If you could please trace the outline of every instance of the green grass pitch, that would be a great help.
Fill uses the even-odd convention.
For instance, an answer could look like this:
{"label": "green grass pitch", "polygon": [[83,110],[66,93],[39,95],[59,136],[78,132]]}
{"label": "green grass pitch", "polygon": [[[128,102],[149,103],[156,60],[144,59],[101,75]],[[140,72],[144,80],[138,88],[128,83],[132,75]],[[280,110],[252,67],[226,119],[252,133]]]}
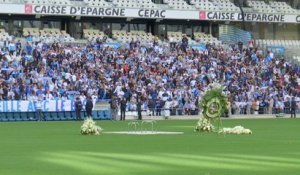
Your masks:
{"label": "green grass pitch", "polygon": [[[100,136],[83,136],[79,134],[81,122],[32,122],[0,123],[0,175],[127,175],[252,175],[295,175],[300,174],[300,119],[246,119],[244,120],[223,120],[223,127],[230,127],[241,125],[252,130],[253,135],[221,135],[210,133],[194,133],[193,129],[197,121],[193,120],[180,120],[158,121],[157,127],[159,131],[183,131],[184,135],[157,135],[145,136],[123,135],[104,134]],[[100,121],[96,122],[106,131],[127,131],[127,122]]]}

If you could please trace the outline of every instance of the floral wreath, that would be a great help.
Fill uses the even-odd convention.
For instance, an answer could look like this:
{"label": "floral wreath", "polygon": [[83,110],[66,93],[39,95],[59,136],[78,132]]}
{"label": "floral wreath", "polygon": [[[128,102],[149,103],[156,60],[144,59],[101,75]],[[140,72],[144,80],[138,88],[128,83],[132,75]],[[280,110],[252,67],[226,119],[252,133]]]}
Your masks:
{"label": "floral wreath", "polygon": [[214,126],[211,124],[214,120],[218,122],[218,129],[220,129],[220,118],[225,112],[227,110],[228,102],[227,98],[224,92],[223,93],[224,87],[218,83],[213,83],[211,84],[210,84],[206,91],[205,91],[201,101],[199,107],[202,111],[202,116],[203,116],[199,121],[195,129],[195,131],[207,131],[209,132],[215,130]]}
{"label": "floral wreath", "polygon": [[224,87],[218,83],[212,83],[204,93],[204,94],[200,103],[200,107],[203,109],[202,113],[205,118],[208,118],[213,119],[221,117],[222,114],[226,111],[228,102],[227,98],[224,92],[223,93]]}

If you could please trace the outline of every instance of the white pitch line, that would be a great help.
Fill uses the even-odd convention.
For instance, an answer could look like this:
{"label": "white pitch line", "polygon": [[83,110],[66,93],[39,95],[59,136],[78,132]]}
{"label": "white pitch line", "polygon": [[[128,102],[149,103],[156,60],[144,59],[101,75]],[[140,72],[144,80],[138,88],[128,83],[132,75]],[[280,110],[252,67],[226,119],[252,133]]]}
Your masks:
{"label": "white pitch line", "polygon": [[172,132],[156,131],[116,131],[114,132],[104,132],[102,133],[111,134],[118,134],[133,135],[173,135],[184,134],[184,132]]}

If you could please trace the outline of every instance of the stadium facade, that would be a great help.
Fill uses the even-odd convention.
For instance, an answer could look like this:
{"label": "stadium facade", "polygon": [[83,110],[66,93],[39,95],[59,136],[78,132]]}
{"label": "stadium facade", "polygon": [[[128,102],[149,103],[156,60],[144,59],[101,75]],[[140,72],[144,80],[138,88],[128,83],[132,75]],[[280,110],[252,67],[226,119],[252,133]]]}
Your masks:
{"label": "stadium facade", "polygon": [[281,2],[271,1],[267,3],[263,1],[246,1],[243,7],[239,7],[233,1],[225,0],[190,0],[186,1],[182,0],[164,0],[159,2],[148,0],[115,0],[111,1],[101,0],[93,0],[73,1],[69,0],[47,1],[34,0],[30,1],[16,0],[0,0],[0,28],[4,29],[11,35],[19,37],[24,36],[24,28],[57,28],[65,31],[73,37],[77,39],[84,37],[83,31],[86,29],[96,29],[102,31],[109,30],[134,31],[143,31],[158,36],[162,39],[167,37],[169,32],[181,32],[194,39],[194,33],[201,32],[211,35],[215,37],[219,37],[220,29],[220,25],[229,25],[238,27],[251,32],[253,39],[269,39],[276,40],[280,39],[289,40],[300,40],[300,10],[296,9],[298,5],[299,1],[288,1],[293,7],[285,2]]}

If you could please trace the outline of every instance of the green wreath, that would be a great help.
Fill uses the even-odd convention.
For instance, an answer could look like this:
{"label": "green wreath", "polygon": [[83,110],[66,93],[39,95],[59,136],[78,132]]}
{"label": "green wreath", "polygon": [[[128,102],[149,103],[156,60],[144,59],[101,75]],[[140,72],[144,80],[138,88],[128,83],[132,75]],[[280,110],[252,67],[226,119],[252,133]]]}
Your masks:
{"label": "green wreath", "polygon": [[[200,102],[199,107],[202,111],[202,113],[203,117],[201,118],[200,119],[195,128],[194,131],[205,132],[219,132],[221,127],[221,122],[220,117],[224,114],[228,107],[228,102],[227,98],[225,94],[223,94],[223,88],[220,84],[216,83],[212,83],[206,91],[205,91],[201,101]],[[217,127],[213,126],[213,122],[217,122]]]}
{"label": "green wreath", "polygon": [[208,101],[206,107],[207,105],[207,109],[205,115],[210,118],[215,118],[219,116],[221,112],[220,104],[220,100],[219,99],[215,97]]}
{"label": "green wreath", "polygon": [[202,111],[203,117],[204,117],[210,120],[220,118],[225,112],[227,108],[228,100],[227,102],[227,97],[222,93],[223,89],[222,87],[217,87],[219,88],[212,88],[207,90],[201,100],[200,105],[202,109]]}

